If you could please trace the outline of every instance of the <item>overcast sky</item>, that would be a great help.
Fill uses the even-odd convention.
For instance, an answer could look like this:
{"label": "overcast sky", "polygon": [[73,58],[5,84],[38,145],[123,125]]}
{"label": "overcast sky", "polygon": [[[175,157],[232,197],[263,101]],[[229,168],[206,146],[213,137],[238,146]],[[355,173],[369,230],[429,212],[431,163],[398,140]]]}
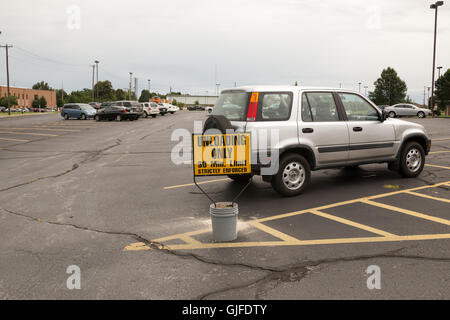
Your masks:
{"label": "overcast sky", "polygon": [[[128,88],[130,71],[139,79],[139,89],[147,88],[149,78],[152,89],[165,94],[169,89],[196,94],[214,94],[216,77],[221,89],[238,85],[263,84],[293,84],[296,80],[301,85],[328,86],[358,89],[358,82],[372,90],[374,82],[385,67],[392,66],[407,84],[409,96],[422,103],[424,86],[431,86],[434,10],[428,9],[431,1],[415,0],[375,0],[371,1],[353,0],[238,0],[126,0],[82,0],[0,0],[0,44],[7,42],[15,45],[10,51],[11,85],[27,87],[40,80],[46,80],[52,87],[60,88],[62,81],[67,91],[91,87],[92,69],[89,65],[96,59],[100,60],[99,80],[110,79],[115,88]],[[439,8],[438,23],[437,66],[442,65],[444,70],[450,68],[450,2]],[[5,84],[5,49],[0,52],[0,83]]]}

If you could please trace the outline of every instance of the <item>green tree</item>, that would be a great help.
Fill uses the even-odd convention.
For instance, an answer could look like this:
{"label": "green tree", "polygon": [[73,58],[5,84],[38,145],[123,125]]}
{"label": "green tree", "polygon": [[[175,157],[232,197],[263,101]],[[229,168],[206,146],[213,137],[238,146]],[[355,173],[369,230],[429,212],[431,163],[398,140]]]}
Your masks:
{"label": "green tree", "polygon": [[198,100],[197,99],[194,103],[195,105],[199,105],[200,104]]}
{"label": "green tree", "polygon": [[90,89],[84,88],[86,89],[76,91],[72,91],[65,100],[66,103],[87,103],[91,102],[92,96],[92,90]]}
{"label": "green tree", "polygon": [[115,92],[113,88],[112,83],[108,80],[104,80],[106,81],[99,81],[96,85],[95,83],[94,90],[96,96],[98,91],[98,97],[95,99],[99,102],[101,102],[115,100]]}
{"label": "green tree", "polygon": [[127,94],[124,90],[120,89],[116,89],[118,90],[115,90],[115,99],[112,100],[119,100],[117,101],[124,100],[127,98]]}
{"label": "green tree", "polygon": [[438,105],[439,110],[444,110],[445,107],[450,105],[450,69],[448,69],[436,82],[435,98],[436,102]]}
{"label": "green tree", "polygon": [[375,88],[374,92],[369,92],[369,97],[375,104],[382,105],[393,105],[401,102],[405,100],[407,90],[407,86],[405,82],[399,78],[396,71],[393,68],[389,67],[382,70],[380,78],[379,78],[374,82]]}
{"label": "green tree", "polygon": [[48,84],[47,82],[41,81],[36,83],[32,86],[32,89],[39,90],[53,90]]}
{"label": "green tree", "polygon": [[32,108],[40,108],[39,99],[40,98],[35,97],[33,101],[32,102]]}
{"label": "green tree", "polygon": [[39,98],[39,104],[40,108],[46,108],[47,106],[47,102],[44,96],[41,96],[40,100]]}
{"label": "green tree", "polygon": [[68,95],[64,90],[60,89],[56,91],[56,97],[57,107],[59,108],[63,107],[64,103],[66,102],[63,102],[67,99]]}
{"label": "green tree", "polygon": [[[0,98],[0,106],[4,107],[8,107],[8,99],[6,95],[5,96]],[[18,102],[16,97],[12,95],[10,95],[10,107],[18,105]]]}
{"label": "green tree", "polygon": [[151,98],[151,95],[149,91],[144,89],[143,91],[142,89],[141,96],[139,98],[139,102],[149,102]]}
{"label": "green tree", "polygon": [[171,104],[175,106],[177,106],[178,102],[176,99],[173,99]]}

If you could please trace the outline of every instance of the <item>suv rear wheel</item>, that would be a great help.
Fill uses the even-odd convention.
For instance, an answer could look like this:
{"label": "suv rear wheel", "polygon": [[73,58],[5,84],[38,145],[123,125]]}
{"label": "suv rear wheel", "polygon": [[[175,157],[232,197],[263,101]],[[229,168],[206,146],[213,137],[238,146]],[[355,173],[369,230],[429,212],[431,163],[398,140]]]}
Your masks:
{"label": "suv rear wheel", "polygon": [[407,177],[416,177],[422,172],[424,165],[425,158],[425,154],[422,146],[416,142],[412,141],[407,143],[403,149],[401,154],[399,172],[402,176]]}
{"label": "suv rear wheel", "polygon": [[281,159],[278,172],[272,179],[272,187],[279,193],[284,196],[295,196],[301,194],[310,182],[311,172],[309,163],[302,155],[290,153],[284,156]]}
{"label": "suv rear wheel", "polygon": [[148,113],[145,111],[144,110],[143,117],[143,118],[147,118],[148,117]]}

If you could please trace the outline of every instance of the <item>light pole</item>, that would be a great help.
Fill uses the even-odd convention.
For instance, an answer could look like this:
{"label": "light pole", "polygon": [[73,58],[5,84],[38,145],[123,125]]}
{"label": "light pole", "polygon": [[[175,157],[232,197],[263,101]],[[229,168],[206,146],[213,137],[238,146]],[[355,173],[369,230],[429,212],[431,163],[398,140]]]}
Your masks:
{"label": "light pole", "polygon": [[217,92],[217,97],[219,94],[219,89],[220,85],[221,84],[217,83],[216,84],[217,90],[216,88]]}
{"label": "light pole", "polygon": [[434,36],[434,40],[433,57],[432,76],[432,83],[431,100],[430,107],[428,108],[432,108],[434,104],[433,98],[434,96],[434,92],[435,72],[435,64],[436,48],[436,44],[437,24],[437,19],[438,7],[443,5],[445,3],[442,1],[438,1],[430,5],[430,9],[434,9],[435,11],[435,17]]}
{"label": "light pole", "polygon": [[151,80],[149,78],[148,81],[148,90],[150,94],[150,84]]}
{"label": "light pole", "polygon": [[367,92],[368,86],[364,86],[365,91],[365,95],[367,98]]}
{"label": "light pole", "polygon": [[442,66],[439,66],[437,67],[438,71],[438,80],[440,77],[440,71],[442,68]]}
{"label": "light pole", "polygon": [[132,82],[132,77],[133,73],[131,72],[129,72],[130,76],[129,89],[129,97],[127,98],[131,99]]}
{"label": "light pole", "polygon": [[359,87],[359,92],[361,92],[361,82],[358,83]]}
{"label": "light pole", "polygon": [[96,65],[96,97],[98,100],[98,67],[99,61],[97,60],[94,61]]}

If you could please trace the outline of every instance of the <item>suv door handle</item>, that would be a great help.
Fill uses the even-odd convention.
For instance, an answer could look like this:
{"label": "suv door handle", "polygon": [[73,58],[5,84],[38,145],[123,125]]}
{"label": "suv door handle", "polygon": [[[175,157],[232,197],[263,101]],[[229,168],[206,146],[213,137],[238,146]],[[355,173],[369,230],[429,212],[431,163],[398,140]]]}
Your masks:
{"label": "suv door handle", "polygon": [[353,131],[358,132],[362,131],[364,129],[361,127],[353,127]]}
{"label": "suv door handle", "polygon": [[302,131],[304,133],[312,133],[314,131],[313,128],[303,128]]}

